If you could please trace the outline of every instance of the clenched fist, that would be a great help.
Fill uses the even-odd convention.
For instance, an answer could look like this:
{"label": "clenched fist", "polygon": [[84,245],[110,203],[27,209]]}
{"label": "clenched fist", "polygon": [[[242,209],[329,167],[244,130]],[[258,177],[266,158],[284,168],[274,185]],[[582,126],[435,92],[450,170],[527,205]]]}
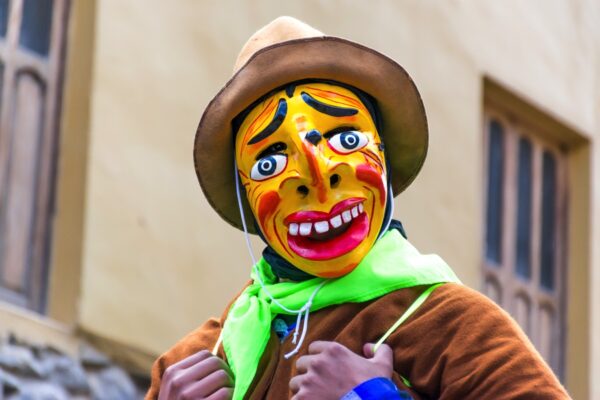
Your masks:
{"label": "clenched fist", "polygon": [[365,344],[363,348],[364,357],[356,354],[344,346],[335,342],[317,341],[310,344],[307,355],[298,358],[296,365],[298,375],[291,379],[290,388],[293,394],[292,400],[318,399],[323,400],[338,400],[348,392],[361,383],[370,379],[377,377],[391,378],[393,371],[393,353],[391,348],[384,343],[373,356],[373,344]]}
{"label": "clenched fist", "polygon": [[186,399],[229,400],[232,398],[233,388],[233,381],[231,372],[227,364],[220,358],[207,351],[206,349],[186,358],[179,362],[168,367],[163,375],[158,400],[188,400]]}

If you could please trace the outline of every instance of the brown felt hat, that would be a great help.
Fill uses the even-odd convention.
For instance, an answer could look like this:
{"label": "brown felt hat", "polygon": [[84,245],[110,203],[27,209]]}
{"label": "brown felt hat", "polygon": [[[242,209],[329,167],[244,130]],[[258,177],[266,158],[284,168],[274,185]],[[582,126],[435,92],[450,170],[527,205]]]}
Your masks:
{"label": "brown felt hat", "polygon": [[[232,120],[256,100],[275,89],[292,82],[310,79],[331,80],[355,87],[369,94],[376,100],[382,119],[381,131],[390,167],[394,195],[399,194],[412,182],[420,170],[425,159],[428,145],[428,132],[425,111],[417,89],[407,72],[397,63],[383,54],[362,45],[340,38],[328,36],[302,22],[290,17],[279,17],[255,33],[242,48],[234,68],[234,75],[205,108],[195,136],[194,153],[195,168],[202,189],[212,207],[229,223],[237,228],[242,229],[241,218],[237,202],[234,176],[234,142],[232,128]],[[256,234],[252,216],[245,198],[242,193],[248,230]]]}

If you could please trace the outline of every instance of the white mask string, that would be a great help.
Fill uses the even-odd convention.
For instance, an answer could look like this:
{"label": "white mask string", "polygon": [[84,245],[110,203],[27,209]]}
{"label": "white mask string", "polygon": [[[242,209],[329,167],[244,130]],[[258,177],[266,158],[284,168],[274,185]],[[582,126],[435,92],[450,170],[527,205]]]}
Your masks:
{"label": "white mask string", "polygon": [[[257,262],[253,252],[247,228],[245,215],[242,204],[239,181],[237,163],[234,156],[234,175],[237,200],[241,218],[246,244],[253,264],[253,268],[260,286],[274,304],[275,304],[281,309],[292,315],[297,315],[297,319],[292,342],[296,347],[290,352],[283,356],[287,359],[297,353],[302,345],[306,335],[311,306],[316,294],[327,281],[325,280],[317,286],[303,307],[297,310],[293,310],[286,307],[279,302],[275,298],[266,287],[259,272]],[[301,333],[299,342],[297,342],[299,331]]]}
{"label": "white mask string", "polygon": [[388,230],[390,225],[393,218],[394,208],[394,201],[393,194],[392,196],[393,191],[391,183],[387,183],[387,204],[385,205],[389,204],[390,212],[389,217],[387,220],[386,226],[382,229],[380,231],[379,235],[377,239],[378,241]]}

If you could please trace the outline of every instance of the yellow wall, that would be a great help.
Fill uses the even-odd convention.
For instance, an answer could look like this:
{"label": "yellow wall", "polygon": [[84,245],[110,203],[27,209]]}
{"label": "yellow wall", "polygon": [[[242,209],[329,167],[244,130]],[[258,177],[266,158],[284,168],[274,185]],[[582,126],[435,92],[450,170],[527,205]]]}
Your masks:
{"label": "yellow wall", "polygon": [[88,161],[88,147],[91,80],[94,48],[95,0],[90,0],[83,2],[71,2],[69,24],[67,32],[67,48],[64,69],[65,82],[63,90],[58,166],[57,173],[56,202],[53,225],[53,246],[48,293],[48,301],[47,312],[50,317],[69,326],[74,326],[77,320],[78,312],[77,306],[80,293],[85,208],[86,176]]}
{"label": "yellow wall", "polygon": [[[92,84],[82,286],[80,322],[84,329],[154,354],[162,351],[208,316],[218,313],[248,277],[249,261],[241,234],[221,221],[208,205],[197,184],[191,157],[193,136],[203,108],[229,77],[237,53],[252,31],[284,13],[304,20],[325,32],[361,42],[393,57],[410,72],[421,92],[429,117],[431,136],[429,158],[418,180],[396,202],[396,215],[403,220],[411,239],[422,251],[441,254],[469,286],[479,287],[483,242],[483,179],[482,108],[485,75],[505,86],[593,142],[600,139],[600,24],[600,5],[593,0],[569,1],[557,0],[403,1],[205,1],[181,0],[177,2],[108,0],[97,3],[96,37]],[[575,398],[600,398],[600,383],[587,378],[600,373],[600,338],[587,345],[587,322],[594,332],[600,332],[600,293],[591,290],[589,310],[571,321],[569,340],[582,337],[584,345],[569,347],[567,383]],[[581,200],[591,208],[592,228],[588,237],[573,227],[583,252],[578,262],[575,282],[600,288],[600,187],[595,183],[590,189],[591,198]],[[573,162],[580,168],[593,167],[588,182],[600,174],[600,155],[595,151]],[[570,287],[573,304],[587,299],[588,287]]]}

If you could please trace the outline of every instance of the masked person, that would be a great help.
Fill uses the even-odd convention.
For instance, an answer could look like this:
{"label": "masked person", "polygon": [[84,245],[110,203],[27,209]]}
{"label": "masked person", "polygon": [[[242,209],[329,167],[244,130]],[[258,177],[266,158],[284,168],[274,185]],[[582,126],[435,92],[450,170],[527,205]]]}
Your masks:
{"label": "masked person", "polygon": [[569,397],[517,325],[504,312],[480,294],[461,285],[451,269],[436,255],[422,255],[406,240],[401,224],[392,220],[393,198],[412,182],[425,160],[428,138],[425,114],[420,97],[410,77],[397,63],[371,49],[343,39],[329,37],[293,18],[281,17],[254,34],[242,50],[235,67],[236,73],[207,107],[197,130],[194,153],[196,169],[202,188],[212,207],[229,223],[245,232],[259,234],[267,244],[263,257],[252,265],[250,282],[219,319],[211,319],[183,339],[155,362],[148,399],[411,399],[560,399]]}

